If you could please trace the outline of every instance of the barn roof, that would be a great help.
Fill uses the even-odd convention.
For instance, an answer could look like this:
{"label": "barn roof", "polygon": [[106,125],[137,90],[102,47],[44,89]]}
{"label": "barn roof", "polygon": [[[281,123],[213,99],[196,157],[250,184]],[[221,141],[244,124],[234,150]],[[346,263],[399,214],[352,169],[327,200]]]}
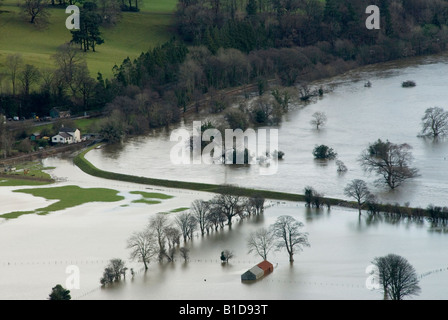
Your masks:
{"label": "barn roof", "polygon": [[258,264],[257,266],[264,271],[271,269],[271,270],[273,269],[273,265],[269,261],[265,260],[264,261]]}

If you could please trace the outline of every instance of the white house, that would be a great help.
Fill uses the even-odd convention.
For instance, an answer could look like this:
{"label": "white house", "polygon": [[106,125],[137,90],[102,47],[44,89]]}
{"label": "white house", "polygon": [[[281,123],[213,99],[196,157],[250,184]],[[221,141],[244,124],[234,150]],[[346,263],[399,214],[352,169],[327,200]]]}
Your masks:
{"label": "white house", "polygon": [[82,141],[81,136],[80,129],[64,128],[65,127],[61,128],[58,135],[52,137],[52,143],[57,144],[57,143],[68,144],[77,143]]}

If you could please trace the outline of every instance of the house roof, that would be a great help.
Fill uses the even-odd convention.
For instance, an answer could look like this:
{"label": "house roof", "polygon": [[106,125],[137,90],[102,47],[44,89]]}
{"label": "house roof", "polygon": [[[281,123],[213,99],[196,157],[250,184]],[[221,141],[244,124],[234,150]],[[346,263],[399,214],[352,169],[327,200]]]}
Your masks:
{"label": "house roof", "polygon": [[67,133],[72,132],[72,133],[79,129],[76,129],[63,127],[59,130],[60,134],[62,132]]}
{"label": "house roof", "polygon": [[273,269],[273,264],[266,260],[262,262],[257,265],[260,268],[265,271],[271,269]]}
{"label": "house roof", "polygon": [[55,137],[59,136],[68,139],[66,138],[71,138],[73,137],[69,134],[64,132],[60,132],[59,134],[55,136]]}

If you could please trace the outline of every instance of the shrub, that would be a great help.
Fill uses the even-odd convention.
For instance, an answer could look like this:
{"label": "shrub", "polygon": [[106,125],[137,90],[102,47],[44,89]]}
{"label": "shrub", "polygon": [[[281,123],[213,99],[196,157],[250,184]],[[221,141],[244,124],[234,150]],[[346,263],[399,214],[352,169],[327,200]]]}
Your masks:
{"label": "shrub", "polygon": [[321,146],[316,146],[313,151],[313,156],[314,154],[315,159],[319,159],[332,160],[336,158],[337,157],[337,153],[331,148],[325,145],[319,145]]}
{"label": "shrub", "polygon": [[415,81],[410,80],[406,80],[408,81],[404,81],[402,84],[403,89],[404,88],[411,87],[415,87],[416,85]]}

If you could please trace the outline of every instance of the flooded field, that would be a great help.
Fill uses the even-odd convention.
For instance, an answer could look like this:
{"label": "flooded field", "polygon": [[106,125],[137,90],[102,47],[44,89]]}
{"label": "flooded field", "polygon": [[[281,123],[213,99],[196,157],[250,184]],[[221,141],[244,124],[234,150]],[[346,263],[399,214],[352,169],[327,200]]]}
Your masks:
{"label": "flooded field", "polygon": [[[306,106],[300,105],[292,106],[279,128],[279,149],[285,153],[285,158],[280,162],[277,175],[260,176],[258,166],[242,167],[211,165],[174,165],[170,160],[170,151],[177,142],[170,142],[169,132],[165,131],[127,141],[125,145],[117,145],[90,152],[86,158],[101,169],[117,172],[166,179],[201,182],[234,184],[242,186],[301,193],[307,185],[329,197],[344,198],[343,189],[353,178],[366,180],[374,193],[383,201],[425,207],[430,204],[442,206],[447,205],[448,185],[448,141],[436,142],[417,137],[421,129],[421,119],[427,108],[437,106],[447,109],[448,89],[446,82],[446,75],[448,71],[448,56],[435,56],[377,65],[355,70],[344,75],[320,82],[315,85],[334,86],[334,91],[320,99]],[[420,177],[406,182],[402,187],[391,192],[386,188],[372,185],[378,177],[364,173],[358,161],[361,152],[378,139],[387,140],[397,144],[406,143],[411,145],[414,158],[413,166],[419,169]],[[349,169],[343,176],[337,172],[335,161],[324,163],[313,160],[312,149],[319,144],[328,145],[338,153],[338,157]],[[315,111],[324,111],[328,118],[328,124],[318,131],[309,123]],[[204,120],[204,116],[194,116],[179,126],[191,130],[193,120]],[[417,86],[413,88],[401,88],[401,82],[415,78]],[[365,81],[371,81],[372,87],[364,88]]]}
{"label": "flooded field", "polygon": [[[418,299],[448,299],[448,259],[445,253],[448,234],[432,230],[426,222],[419,224],[405,220],[394,222],[379,218],[371,219],[366,213],[359,219],[357,211],[335,207],[319,211],[306,209],[303,203],[273,202],[262,216],[235,222],[231,229],[225,228],[204,237],[198,235],[184,245],[190,248],[190,261],[185,264],[179,256],[173,263],[151,263],[147,273],[141,272],[142,264],[130,261],[126,241],[133,232],[142,230],[151,216],[189,206],[194,199],[211,199],[212,194],[184,190],[168,189],[100,179],[86,175],[73,164],[70,158],[49,158],[44,161],[44,166],[56,168],[49,171],[58,181],[53,187],[78,186],[82,188],[105,188],[117,190],[124,200],[104,203],[90,202],[43,216],[32,214],[9,220],[0,219],[0,299],[46,299],[52,287],[59,283],[65,285],[70,274],[66,273],[68,266],[76,266],[80,272],[80,289],[72,289],[72,299],[361,299],[382,299],[382,294],[366,289],[366,269],[375,257],[395,253],[408,259],[422,277],[420,283],[422,291]],[[189,167],[172,165],[169,158],[172,145],[166,132],[133,139],[122,146],[113,146],[89,152],[86,158],[101,169],[136,175],[177,180],[237,184],[242,186],[301,193],[304,187],[310,185],[327,196],[344,198],[343,189],[348,182],[356,178],[365,179],[371,186],[375,177],[366,175],[356,161],[362,150],[379,138],[398,143],[408,143],[413,146],[414,164],[422,175],[393,192],[377,186],[372,189],[384,201],[404,203],[424,207],[429,204],[448,205],[448,141],[436,143],[419,138],[420,120],[426,108],[434,106],[447,107],[448,95],[445,78],[448,71],[447,57],[439,56],[368,67],[334,78],[324,83],[336,85],[333,92],[306,107],[296,106],[288,113],[279,129],[280,150],[286,153],[275,176],[259,176],[257,167],[236,169],[231,167],[195,165]],[[261,227],[269,227],[280,215],[289,215],[304,223],[311,247],[296,255],[294,265],[289,264],[286,252],[273,252],[268,257],[275,267],[273,273],[251,284],[242,283],[239,276],[262,259],[249,254],[246,241],[249,234]],[[1,214],[17,211],[30,211],[50,205],[52,201],[12,191],[26,187],[0,187]],[[103,270],[111,258],[125,259],[129,267],[137,271],[136,276],[101,289],[99,281]],[[345,175],[338,175],[333,161],[323,165],[313,160],[311,152],[315,144],[326,144],[335,149],[349,169]],[[156,204],[134,203],[138,196],[134,192],[157,192],[173,196]],[[318,132],[308,123],[314,111],[324,111],[329,119],[328,124]],[[220,252],[226,249],[233,251],[236,256],[227,264],[220,264]],[[401,81],[415,79],[418,86],[408,89],[401,88]],[[363,87],[367,79],[374,85],[370,88]],[[190,127],[191,118],[180,126]],[[173,220],[178,213],[173,212],[168,215]]]}

